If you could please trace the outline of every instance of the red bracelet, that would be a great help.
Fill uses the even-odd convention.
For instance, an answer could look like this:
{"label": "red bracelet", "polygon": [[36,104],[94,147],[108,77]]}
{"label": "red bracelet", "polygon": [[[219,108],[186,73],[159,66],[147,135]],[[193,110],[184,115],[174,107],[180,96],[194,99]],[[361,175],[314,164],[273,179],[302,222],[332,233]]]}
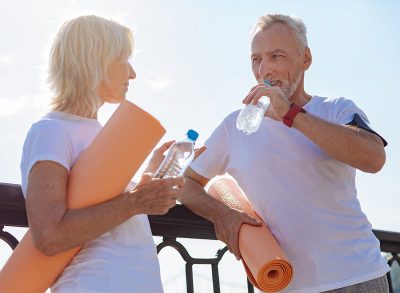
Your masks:
{"label": "red bracelet", "polygon": [[300,106],[294,103],[292,103],[289,110],[286,114],[283,119],[283,123],[289,127],[292,127],[292,125],[294,121],[294,119],[299,112],[306,113],[306,111]]}

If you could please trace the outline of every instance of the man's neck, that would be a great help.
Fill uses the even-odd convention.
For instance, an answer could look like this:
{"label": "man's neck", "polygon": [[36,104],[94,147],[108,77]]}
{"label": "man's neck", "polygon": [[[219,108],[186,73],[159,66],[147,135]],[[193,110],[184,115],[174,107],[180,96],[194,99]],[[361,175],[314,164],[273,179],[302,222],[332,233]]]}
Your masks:
{"label": "man's neck", "polygon": [[292,102],[302,107],[306,104],[311,100],[312,96],[306,93],[302,87],[300,88],[298,88],[293,95],[289,98],[290,102]]}

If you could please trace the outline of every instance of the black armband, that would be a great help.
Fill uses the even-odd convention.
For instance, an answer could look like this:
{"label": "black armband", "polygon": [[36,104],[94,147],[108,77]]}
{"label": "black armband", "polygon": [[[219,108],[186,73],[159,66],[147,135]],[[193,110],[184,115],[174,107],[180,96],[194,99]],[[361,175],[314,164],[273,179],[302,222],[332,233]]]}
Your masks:
{"label": "black armband", "polygon": [[380,135],[369,127],[369,125],[365,122],[364,121],[358,113],[354,114],[353,120],[349,123],[347,125],[353,126],[357,127],[374,134],[378,136],[382,141],[385,148],[388,144],[387,141]]}

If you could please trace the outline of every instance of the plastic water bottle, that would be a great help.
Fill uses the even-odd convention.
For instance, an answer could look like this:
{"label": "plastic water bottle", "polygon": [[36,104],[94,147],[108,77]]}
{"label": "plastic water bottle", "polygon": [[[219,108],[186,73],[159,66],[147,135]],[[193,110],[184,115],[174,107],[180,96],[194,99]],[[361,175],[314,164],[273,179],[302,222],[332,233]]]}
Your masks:
{"label": "plastic water bottle", "polygon": [[172,144],[167,154],[156,173],[154,177],[159,178],[169,177],[173,177],[183,175],[187,168],[193,160],[194,156],[194,146],[195,142],[199,135],[196,131],[189,129],[186,135],[187,137]]}
{"label": "plastic water bottle", "polygon": [[[257,131],[259,128],[263,119],[269,104],[269,98],[264,96],[259,99],[257,105],[249,104],[244,107],[239,114],[236,121],[236,125],[237,129],[248,135]],[[267,85],[271,86],[270,82],[266,80],[263,82]]]}

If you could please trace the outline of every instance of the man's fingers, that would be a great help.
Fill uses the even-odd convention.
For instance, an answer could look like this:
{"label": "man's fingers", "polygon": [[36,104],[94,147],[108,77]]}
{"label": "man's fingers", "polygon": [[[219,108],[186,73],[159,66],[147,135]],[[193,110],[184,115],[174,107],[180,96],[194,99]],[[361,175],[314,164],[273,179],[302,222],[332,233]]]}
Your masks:
{"label": "man's fingers", "polygon": [[261,226],[262,224],[262,222],[246,214],[245,214],[243,219],[243,223],[244,223],[256,226]]}
{"label": "man's fingers", "polygon": [[239,247],[238,239],[238,235],[234,235],[230,241],[230,246],[229,244],[230,250],[235,256],[237,260],[240,260],[241,258]]}
{"label": "man's fingers", "polygon": [[207,147],[205,146],[203,146],[197,149],[195,149],[194,160],[195,160],[205,151]]}
{"label": "man's fingers", "polygon": [[267,96],[269,88],[263,84],[255,87],[245,98],[241,103],[248,104],[252,103],[253,104],[257,104],[259,99],[263,96]]}
{"label": "man's fingers", "polygon": [[256,86],[252,87],[248,94],[247,95],[242,101],[242,103],[246,103],[245,102],[247,99],[253,92],[258,86],[257,84]]}

